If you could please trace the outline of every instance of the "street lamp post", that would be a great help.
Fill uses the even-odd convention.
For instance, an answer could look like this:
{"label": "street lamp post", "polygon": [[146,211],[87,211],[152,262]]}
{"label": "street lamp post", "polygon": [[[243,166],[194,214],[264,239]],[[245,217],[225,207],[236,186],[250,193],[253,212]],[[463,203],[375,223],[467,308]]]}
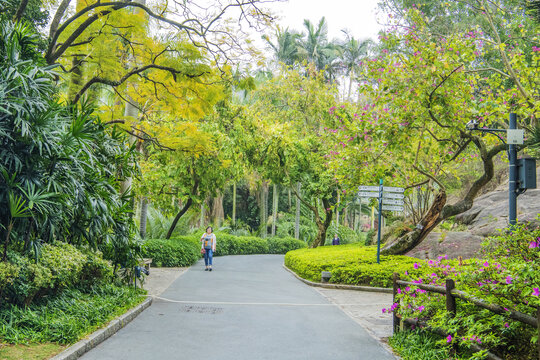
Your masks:
{"label": "street lamp post", "polygon": [[[502,129],[479,128],[477,123],[474,119],[467,124],[467,129],[471,131],[475,130],[492,134],[498,137],[504,144],[508,146],[509,172],[509,223],[511,227],[517,224],[517,197],[528,188],[536,188],[536,167],[534,159],[522,159],[519,161],[517,157],[517,148],[516,144],[523,144],[523,130],[517,130],[517,118],[515,113],[509,113],[509,125],[508,130]],[[507,133],[507,141],[497,134],[501,132]]]}
{"label": "street lamp post", "polygon": [[[509,170],[509,220],[510,226],[516,225],[517,214],[518,178],[517,153],[516,145],[512,144],[508,144]],[[509,129],[514,131],[517,127],[517,122],[515,113],[510,113],[509,118]]]}

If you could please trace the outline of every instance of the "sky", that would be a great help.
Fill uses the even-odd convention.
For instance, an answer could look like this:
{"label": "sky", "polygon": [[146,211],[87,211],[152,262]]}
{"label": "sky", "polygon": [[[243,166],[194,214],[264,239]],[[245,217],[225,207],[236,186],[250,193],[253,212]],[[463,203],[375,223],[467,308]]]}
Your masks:
{"label": "sky", "polygon": [[326,17],[329,31],[329,39],[339,38],[343,38],[342,28],[350,30],[351,35],[358,39],[370,38],[376,41],[378,32],[383,27],[376,22],[378,17],[376,13],[378,0],[290,0],[287,2],[265,4],[283,19],[277,22],[284,28],[288,27],[292,29],[303,31],[303,23],[304,19],[309,19],[313,24],[317,24],[321,17]]}

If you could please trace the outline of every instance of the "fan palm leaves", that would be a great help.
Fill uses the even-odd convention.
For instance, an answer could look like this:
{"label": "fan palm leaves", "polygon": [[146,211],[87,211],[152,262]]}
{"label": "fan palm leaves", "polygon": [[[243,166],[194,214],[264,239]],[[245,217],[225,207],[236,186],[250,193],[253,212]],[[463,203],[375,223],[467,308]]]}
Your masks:
{"label": "fan palm leaves", "polygon": [[[122,133],[109,128],[93,115],[93,109],[83,103],[80,108],[65,107],[57,100],[53,68],[45,66],[36,49],[34,33],[25,25],[8,21],[0,21],[0,90],[0,195],[0,239],[3,243],[4,255],[8,247],[20,248],[21,243],[26,248],[31,244],[58,240],[102,249],[118,262],[124,262],[134,230],[130,215],[130,199],[118,193],[119,181],[134,173],[134,153]],[[121,254],[107,249],[120,249],[125,253]]]}
{"label": "fan palm leaves", "polygon": [[343,72],[349,78],[348,97],[350,99],[352,88],[352,84],[359,74],[360,64],[363,58],[367,57],[370,47],[374,45],[373,41],[369,39],[363,40],[356,39],[344,30],[343,32],[347,38],[340,45],[340,59]]}
{"label": "fan palm leaves", "polygon": [[268,35],[263,35],[262,37],[273,51],[275,60],[288,66],[291,66],[301,59],[300,54],[302,50],[300,46],[300,40],[302,36],[301,34],[295,31],[291,31],[287,28],[283,30],[278,26],[274,35],[275,43],[270,39]]}
{"label": "fan palm leaves", "polygon": [[337,63],[339,52],[339,45],[333,42],[328,42],[328,28],[326,20],[323,16],[316,26],[309,20],[304,20],[304,27],[307,32],[300,42],[301,46],[300,56],[308,62],[313,64],[317,70],[325,70],[329,78],[334,78],[338,69]]}

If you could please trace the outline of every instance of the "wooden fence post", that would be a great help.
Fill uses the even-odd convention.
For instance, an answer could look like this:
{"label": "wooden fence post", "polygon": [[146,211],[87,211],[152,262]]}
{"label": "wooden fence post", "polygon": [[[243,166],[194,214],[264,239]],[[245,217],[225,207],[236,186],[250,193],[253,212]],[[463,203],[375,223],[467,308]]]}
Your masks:
{"label": "wooden fence post", "polygon": [[[394,272],[393,275],[393,292],[392,305],[396,303],[396,297],[398,289],[398,286],[397,281],[399,277],[398,273]],[[396,307],[393,312],[393,333],[394,333],[398,330],[399,326],[399,319],[396,313],[397,309]]]}
{"label": "wooden fence post", "polygon": [[457,309],[456,308],[456,301],[454,297],[451,293],[451,292],[455,287],[455,283],[453,279],[446,279],[445,289],[446,293],[446,309],[451,315],[451,317],[455,317]]}

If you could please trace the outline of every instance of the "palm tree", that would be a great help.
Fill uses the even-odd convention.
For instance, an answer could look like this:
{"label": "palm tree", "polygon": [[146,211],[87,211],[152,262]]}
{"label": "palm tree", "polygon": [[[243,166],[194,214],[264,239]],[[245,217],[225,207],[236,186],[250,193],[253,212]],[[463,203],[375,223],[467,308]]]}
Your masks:
{"label": "palm tree", "polygon": [[274,53],[275,60],[289,66],[291,66],[300,59],[299,54],[300,47],[299,42],[301,38],[301,35],[295,31],[291,31],[287,28],[283,31],[278,25],[274,36],[276,41],[275,43],[271,41],[268,35],[263,35],[262,39],[266,41]]}
{"label": "palm tree", "polygon": [[301,40],[301,50],[300,54],[302,58],[315,65],[317,70],[326,70],[328,78],[333,78],[336,72],[336,62],[339,52],[339,45],[328,41],[328,29],[326,21],[324,17],[322,17],[316,27],[308,19],[304,20],[304,26],[307,31],[306,37]]}
{"label": "palm tree", "polygon": [[354,80],[358,76],[360,67],[360,61],[368,55],[369,48],[375,43],[370,39],[361,40],[353,38],[346,30],[342,30],[346,37],[345,41],[340,46],[341,51],[340,54],[341,65],[345,75],[349,78],[349,85],[347,98],[350,99],[352,88],[352,84]]}

